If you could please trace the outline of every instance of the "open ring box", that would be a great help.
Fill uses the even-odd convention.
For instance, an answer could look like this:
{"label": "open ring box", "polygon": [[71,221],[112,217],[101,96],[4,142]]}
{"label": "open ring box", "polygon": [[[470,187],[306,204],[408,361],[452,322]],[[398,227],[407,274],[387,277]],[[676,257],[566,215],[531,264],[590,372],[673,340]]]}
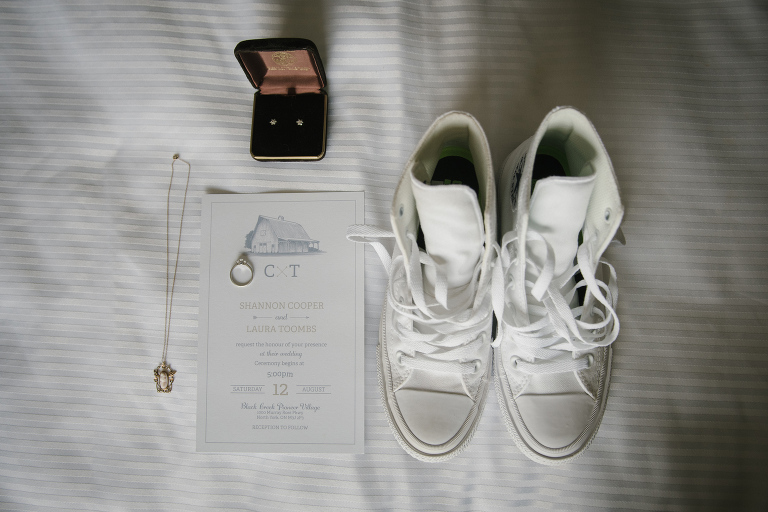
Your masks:
{"label": "open ring box", "polygon": [[273,38],[242,41],[236,46],[234,53],[248,79],[255,89],[251,138],[251,155],[258,160],[319,160],[325,155],[327,116],[326,76],[317,48],[311,40],[294,38]]}

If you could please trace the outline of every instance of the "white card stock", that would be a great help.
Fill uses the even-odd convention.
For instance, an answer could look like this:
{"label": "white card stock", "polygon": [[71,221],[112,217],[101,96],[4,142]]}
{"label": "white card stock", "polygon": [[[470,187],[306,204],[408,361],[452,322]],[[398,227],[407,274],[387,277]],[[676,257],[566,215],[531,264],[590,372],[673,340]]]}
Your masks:
{"label": "white card stock", "polygon": [[[197,450],[219,452],[362,453],[364,444],[364,415],[363,246],[346,240],[347,226],[364,223],[364,194],[360,192],[334,192],[330,193],[220,194],[203,196],[202,208],[198,380]],[[240,265],[233,283],[230,272],[241,257],[253,268],[253,280],[239,287],[248,268]]]}

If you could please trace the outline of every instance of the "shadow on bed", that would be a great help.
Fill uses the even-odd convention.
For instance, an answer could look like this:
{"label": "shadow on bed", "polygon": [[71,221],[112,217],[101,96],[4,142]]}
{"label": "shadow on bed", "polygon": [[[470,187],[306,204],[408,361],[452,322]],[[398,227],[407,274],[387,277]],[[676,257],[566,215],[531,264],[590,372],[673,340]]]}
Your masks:
{"label": "shadow on bed", "polygon": [[326,25],[326,15],[325,2],[321,0],[296,0],[289,3],[285,15],[285,20],[278,37],[309,39],[315,43],[322,59],[327,67],[329,56],[326,51],[327,36]]}

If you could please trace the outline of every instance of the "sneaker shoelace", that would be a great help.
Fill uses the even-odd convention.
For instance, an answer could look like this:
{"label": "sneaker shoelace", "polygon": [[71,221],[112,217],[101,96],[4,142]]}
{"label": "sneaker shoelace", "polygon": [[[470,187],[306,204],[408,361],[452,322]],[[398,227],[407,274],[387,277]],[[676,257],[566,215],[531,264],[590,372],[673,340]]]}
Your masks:
{"label": "sneaker shoelace", "polygon": [[[607,270],[608,284],[597,279],[592,264],[597,237],[593,236],[579,246],[577,253],[577,263],[560,276],[554,276],[554,250],[542,235],[532,230],[527,231],[526,244],[538,242],[546,246],[544,262],[542,266],[526,256],[525,289],[528,309],[527,314],[516,309],[511,299],[516,283],[515,273],[521,263],[518,258],[521,241],[516,231],[508,232],[503,238],[493,276],[493,307],[499,323],[497,336],[492,345],[496,348],[506,336],[516,344],[512,362],[516,369],[527,374],[546,374],[565,373],[589,368],[595,357],[590,353],[593,349],[610,345],[618,337],[619,321],[615,311],[618,295],[615,270],[607,261],[600,259],[598,263]],[[584,304],[573,308],[569,306],[578,290],[585,287]],[[575,283],[576,272],[581,272],[582,279]]]}
{"label": "sneaker shoelace", "polygon": [[[364,225],[352,225],[347,232],[347,239],[370,244],[378,254],[389,276],[388,301],[394,312],[393,328],[407,349],[398,351],[398,363],[408,368],[460,374],[472,374],[480,369],[480,361],[473,358],[474,344],[485,342],[492,320],[492,303],[489,291],[491,281],[481,276],[481,262],[477,262],[470,283],[460,290],[448,290],[447,279],[430,256],[419,249],[415,235],[407,233],[410,249],[407,259],[402,253],[391,259],[382,241],[394,237],[394,233],[385,229]],[[435,271],[434,301],[424,291],[423,267],[432,267]],[[406,265],[411,277],[411,286],[407,280]]]}

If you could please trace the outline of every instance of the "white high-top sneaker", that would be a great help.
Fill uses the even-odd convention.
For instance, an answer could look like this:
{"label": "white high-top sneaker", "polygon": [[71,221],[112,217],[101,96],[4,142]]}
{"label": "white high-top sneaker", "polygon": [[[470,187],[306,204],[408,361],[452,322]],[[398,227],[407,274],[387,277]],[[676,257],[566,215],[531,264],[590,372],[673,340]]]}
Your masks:
{"label": "white high-top sneaker", "polygon": [[582,112],[562,106],[547,115],[534,135],[517,148],[505,161],[500,182],[499,215],[500,231],[503,235],[498,263],[494,271],[494,309],[499,322],[495,346],[495,380],[499,401],[509,430],[520,449],[532,460],[546,464],[557,464],[573,459],[586,449],[596,434],[602,419],[607,397],[611,362],[611,344],[619,333],[619,322],[615,312],[618,291],[615,270],[600,257],[616,234],[624,212],[612,164],[595,128]]}
{"label": "white high-top sneaker", "polygon": [[[367,226],[352,226],[347,234],[350,240],[371,242],[389,271],[389,283],[381,320],[378,353],[379,384],[388,419],[397,440],[409,454],[420,460],[434,462],[454,457],[467,446],[480,420],[491,376],[491,332],[493,315],[490,288],[493,261],[496,254],[496,221],[495,186],[490,153],[485,135],[479,124],[470,114],[451,111],[437,119],[423,137],[407,164],[395,192],[391,213],[392,233]],[[396,243],[391,260],[379,240],[393,235]]]}

